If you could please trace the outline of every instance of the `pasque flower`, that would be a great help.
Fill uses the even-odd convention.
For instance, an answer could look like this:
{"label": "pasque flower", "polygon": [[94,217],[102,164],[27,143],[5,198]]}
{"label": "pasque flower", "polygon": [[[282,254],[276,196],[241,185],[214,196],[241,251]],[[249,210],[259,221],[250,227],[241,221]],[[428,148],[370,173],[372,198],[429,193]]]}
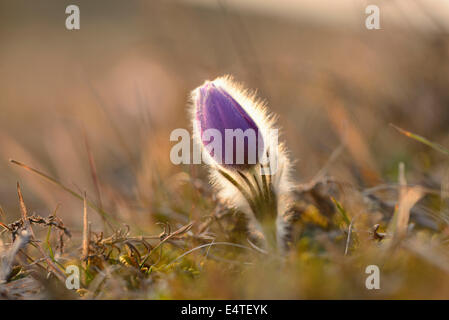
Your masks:
{"label": "pasque flower", "polygon": [[[210,141],[204,134],[206,130],[216,129],[220,134],[221,138],[221,154],[217,154],[217,150],[207,150],[214,160],[225,167],[237,169],[247,169],[256,164],[260,154],[259,150],[263,150],[263,139],[259,133],[259,129],[255,122],[235,99],[227,92],[223,86],[217,82],[206,82],[204,85],[198,88],[195,98],[195,104],[196,108],[195,115],[196,126],[198,127],[203,145],[207,145]],[[243,150],[237,150],[237,138],[233,137],[227,140],[226,130],[239,130],[240,134],[247,132],[254,138],[251,142],[249,137],[243,137]],[[226,153],[232,151],[231,155],[227,162]],[[238,157],[239,152],[243,153]],[[229,151],[227,148],[233,148]],[[250,154],[254,155],[251,158]]]}
{"label": "pasque flower", "polygon": [[[277,130],[274,125],[274,117],[268,114],[263,102],[257,99],[254,93],[249,92],[229,77],[220,77],[212,81],[207,81],[192,92],[192,102],[191,115],[195,142],[201,147],[208,160],[211,181],[217,191],[218,197],[226,204],[233,207],[246,215],[248,223],[249,235],[248,240],[254,244],[259,244],[268,249],[284,249],[288,247],[290,224],[291,187],[290,176],[291,166],[283,144],[278,143]],[[253,133],[244,136],[244,147],[239,161],[239,149],[236,149],[236,139],[227,140],[227,134],[228,130]],[[217,142],[206,133],[211,130],[221,136],[222,140]],[[226,150],[231,147],[233,157],[227,157]],[[218,148],[208,148],[213,141]]]}

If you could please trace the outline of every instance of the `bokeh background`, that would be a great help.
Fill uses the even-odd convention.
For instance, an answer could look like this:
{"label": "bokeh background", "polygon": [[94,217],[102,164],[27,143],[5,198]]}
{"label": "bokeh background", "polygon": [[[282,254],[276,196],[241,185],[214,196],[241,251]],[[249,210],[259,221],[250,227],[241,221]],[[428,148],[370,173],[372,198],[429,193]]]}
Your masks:
{"label": "bokeh background", "polygon": [[[155,213],[177,218],[191,208],[173,209],[161,200],[160,192],[181,207],[186,206],[173,185],[180,182],[183,173],[190,172],[201,178],[207,177],[202,167],[174,166],[169,159],[169,152],[174,143],[169,141],[170,132],[177,128],[190,128],[187,110],[189,92],[206,80],[228,74],[258,92],[272,111],[278,115],[283,137],[295,162],[295,178],[298,183],[306,182],[316,174],[339,145],[345,145],[344,152],[329,170],[331,175],[354,186],[365,188],[397,180],[398,162],[405,161],[409,182],[439,188],[447,172],[447,160],[426,147],[406,138],[391,127],[391,123],[449,146],[449,3],[443,0],[373,1],[204,0],[186,1],[12,1],[0,0],[0,204],[5,214],[1,220],[9,223],[20,217],[15,184],[20,181],[27,204],[31,211],[46,217],[59,205],[58,213],[76,234],[82,228],[82,202],[40,177],[10,163],[8,159],[15,159],[46,173],[81,193],[85,190],[89,198],[106,208],[122,221],[139,226],[152,225]],[[77,3],[81,12],[81,30],[70,31],[65,28],[65,7]],[[380,8],[380,30],[366,30],[365,25],[365,6],[376,3]],[[92,176],[94,170],[100,186],[96,188]],[[101,220],[92,214],[94,228]]]}

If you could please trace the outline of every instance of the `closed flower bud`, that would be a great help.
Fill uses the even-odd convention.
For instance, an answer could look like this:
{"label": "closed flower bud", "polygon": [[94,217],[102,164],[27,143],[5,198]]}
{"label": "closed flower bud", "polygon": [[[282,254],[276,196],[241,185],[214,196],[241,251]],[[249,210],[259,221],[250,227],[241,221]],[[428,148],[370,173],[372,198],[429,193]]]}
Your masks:
{"label": "closed flower bud", "polygon": [[204,85],[196,89],[194,96],[195,116],[195,123],[203,145],[208,146],[217,136],[212,137],[205,134],[207,130],[216,130],[215,132],[220,134],[221,141],[215,141],[221,149],[213,148],[206,148],[212,158],[219,164],[229,169],[237,169],[241,170],[248,169],[256,164],[263,149],[263,139],[259,132],[259,128],[251,117],[225,87],[218,81],[211,82],[207,81]]}
{"label": "closed flower bud", "polygon": [[[192,101],[191,116],[195,143],[201,148],[209,166],[211,181],[217,192],[217,196],[221,201],[245,214],[247,218],[249,231],[248,240],[269,249],[278,249],[282,251],[288,247],[288,240],[290,236],[289,211],[291,204],[291,194],[292,184],[290,178],[291,165],[283,144],[278,142],[278,131],[274,125],[274,117],[268,114],[265,105],[252,94],[233,81],[230,77],[221,77],[211,81],[207,81],[192,92]],[[230,139],[229,130],[234,134]]]}

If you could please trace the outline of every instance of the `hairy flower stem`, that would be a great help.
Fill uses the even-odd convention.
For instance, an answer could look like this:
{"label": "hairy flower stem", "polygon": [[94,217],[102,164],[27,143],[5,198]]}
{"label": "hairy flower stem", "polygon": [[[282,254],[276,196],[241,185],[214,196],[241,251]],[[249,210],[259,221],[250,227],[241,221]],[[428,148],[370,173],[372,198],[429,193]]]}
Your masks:
{"label": "hairy flower stem", "polygon": [[218,172],[226,179],[237,188],[246,200],[253,213],[263,235],[263,239],[265,246],[274,251],[276,250],[276,228],[277,206],[276,195],[269,181],[271,181],[271,176],[267,177],[261,174],[258,166],[257,166],[247,171],[237,171],[237,173],[244,183],[243,185],[239,184],[232,176],[223,170],[217,168]]}
{"label": "hairy flower stem", "polygon": [[262,174],[259,166],[255,166],[245,173],[239,172],[240,175],[246,183],[251,191],[251,197],[255,205],[254,215],[262,230],[265,239],[266,245],[269,249],[274,250],[276,249],[276,225],[277,209],[276,196],[272,188],[267,182],[272,179]]}
{"label": "hairy flower stem", "polygon": [[267,218],[260,222],[262,231],[264,236],[265,244],[266,248],[271,252],[276,252],[278,248],[277,238],[276,219],[277,218],[271,218],[267,217]]}

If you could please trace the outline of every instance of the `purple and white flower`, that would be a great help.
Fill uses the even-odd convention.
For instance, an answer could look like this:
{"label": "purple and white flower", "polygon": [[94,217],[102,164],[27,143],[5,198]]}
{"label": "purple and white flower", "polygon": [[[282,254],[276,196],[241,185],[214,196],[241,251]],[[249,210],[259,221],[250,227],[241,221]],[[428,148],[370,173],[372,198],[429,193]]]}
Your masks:
{"label": "purple and white flower", "polygon": [[267,248],[277,247],[283,249],[287,246],[288,232],[289,210],[291,202],[291,188],[290,175],[291,167],[284,146],[278,143],[277,130],[274,126],[274,117],[268,114],[265,105],[252,94],[233,81],[230,77],[221,77],[211,81],[207,81],[192,92],[192,102],[191,115],[195,142],[203,149],[203,156],[209,157],[209,164],[211,180],[218,193],[218,197],[224,202],[242,212],[247,216],[252,234],[251,239],[258,241]]}

